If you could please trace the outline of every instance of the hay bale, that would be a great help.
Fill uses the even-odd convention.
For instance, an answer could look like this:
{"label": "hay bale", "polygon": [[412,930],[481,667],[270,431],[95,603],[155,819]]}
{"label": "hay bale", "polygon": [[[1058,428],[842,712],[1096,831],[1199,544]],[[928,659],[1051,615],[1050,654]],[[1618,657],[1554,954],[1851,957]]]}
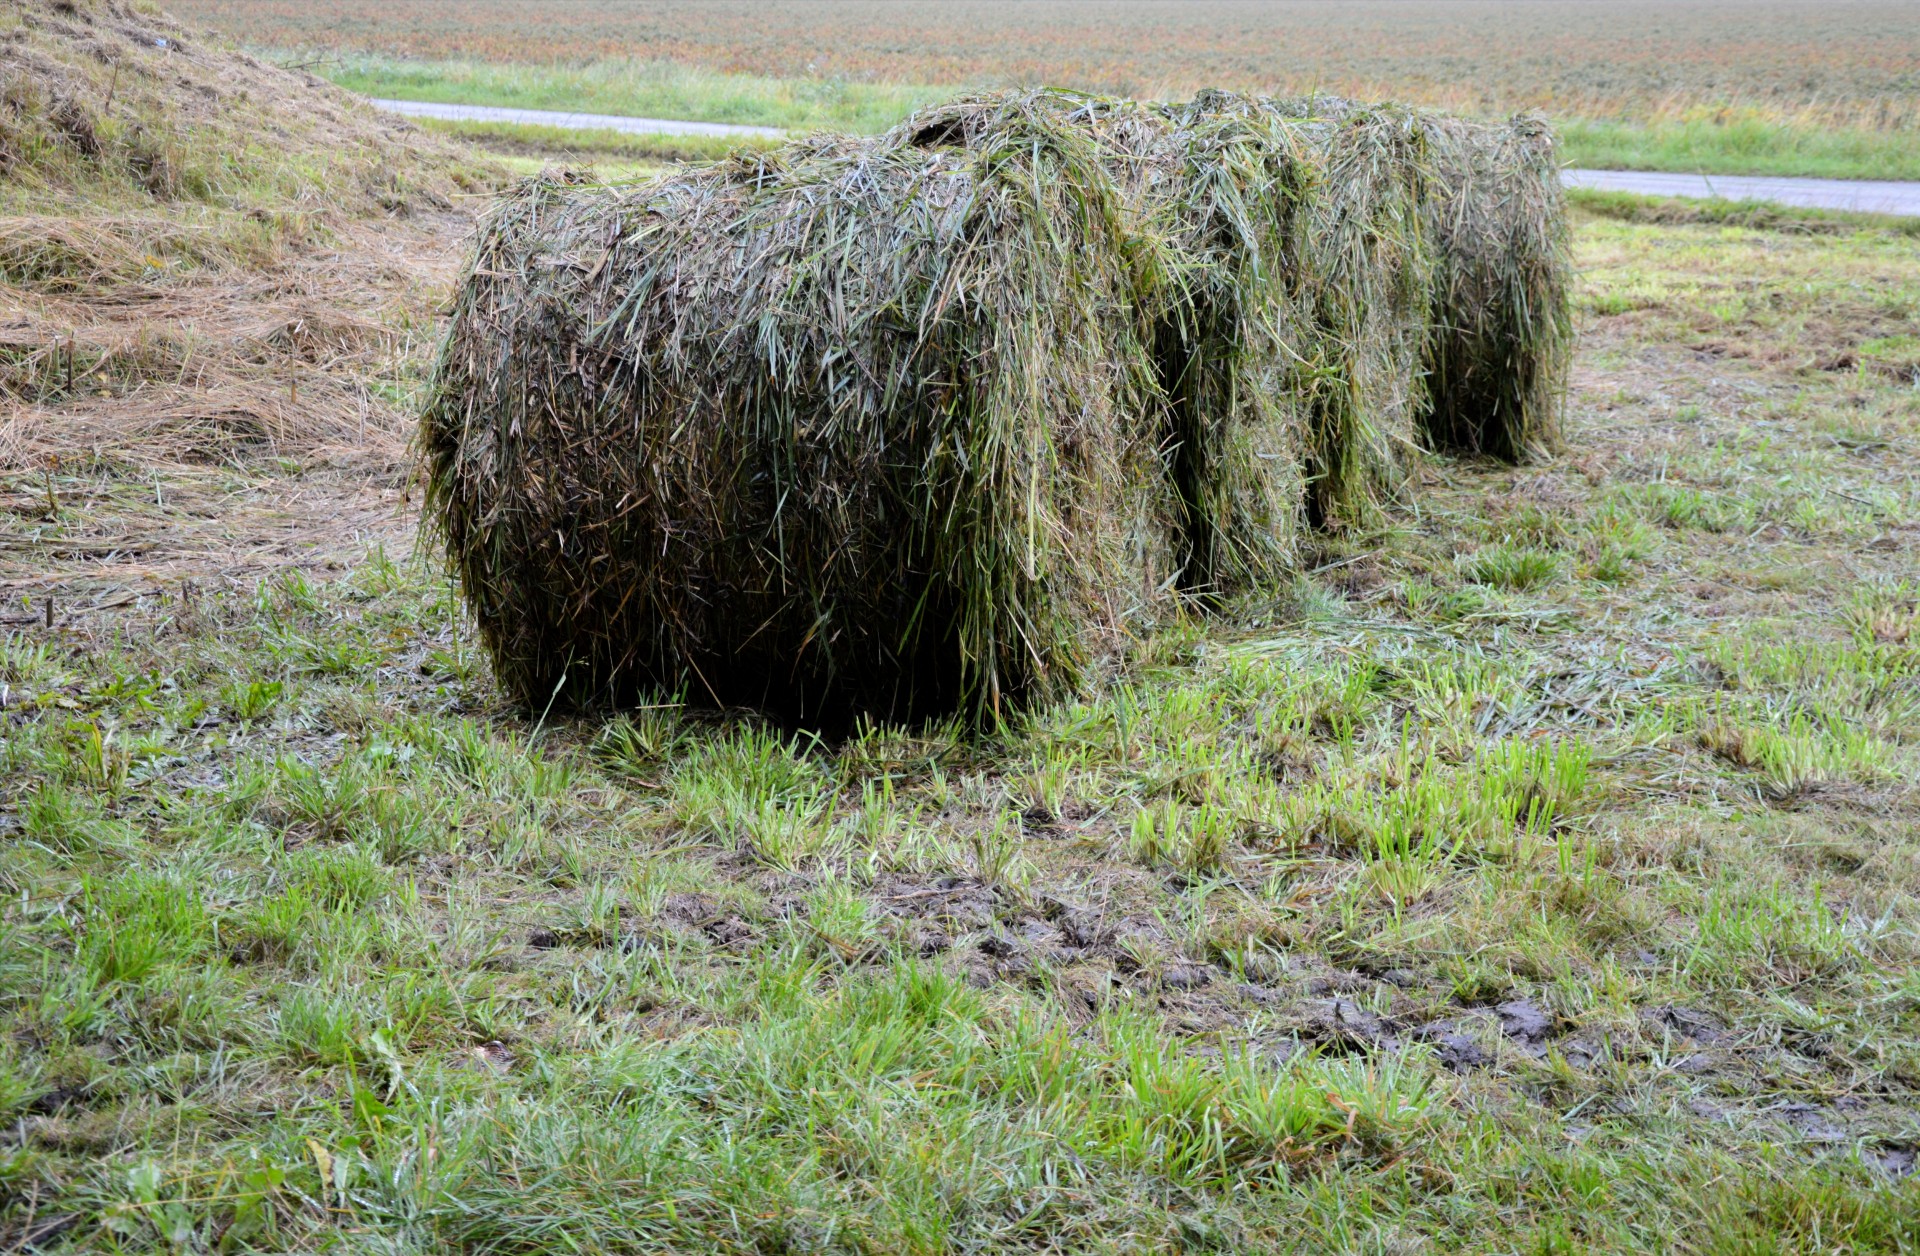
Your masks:
{"label": "hay bale", "polygon": [[1419,369],[1425,343],[1432,265],[1421,207],[1432,181],[1425,134],[1414,112],[1392,105],[1363,105],[1328,95],[1293,99],[1251,98],[1216,92],[1196,98],[1196,105],[1271,114],[1289,120],[1314,165],[1303,282],[1308,309],[1292,386],[1308,411],[1307,514],[1318,527],[1363,523],[1401,498],[1421,446],[1417,418],[1421,408]]}
{"label": "hay bale", "polygon": [[[809,141],[622,191],[536,180],[497,212],[462,292],[424,429],[433,510],[505,687],[530,704],[669,688],[817,722],[962,710],[977,718],[1068,692],[1135,618],[1166,607],[1173,588],[1210,595],[1268,584],[1294,567],[1300,525],[1360,522],[1401,493],[1422,432],[1456,449],[1464,397],[1499,376],[1489,345],[1520,330],[1548,348],[1528,302],[1564,272],[1564,255],[1544,249],[1550,276],[1500,264],[1485,205],[1535,204],[1533,186],[1429,115],[1324,98],[1285,102],[1213,92],[1167,107],[1044,90],[969,98],[919,113],[877,141]],[[1478,292],[1492,311],[1485,326],[1455,316],[1430,337],[1432,311]],[[1429,153],[1438,147],[1469,170],[1436,198]],[[1446,411],[1421,389],[1421,362],[1446,356]],[[1538,414],[1534,376],[1506,382]],[[1526,221],[1548,242],[1556,219],[1545,211]]]}
{"label": "hay bale", "polygon": [[1303,508],[1306,413],[1296,394],[1294,341],[1301,339],[1306,203],[1316,177],[1291,124],[1270,111],[1157,106],[1049,89],[973,96],[919,111],[887,136],[890,143],[929,148],[956,146],[986,151],[1018,142],[1019,134],[1036,125],[1071,125],[1090,136],[1127,212],[1133,264],[1144,279],[1135,285],[1135,317],[1154,364],[1153,407],[1139,421],[1158,434],[1181,513],[1178,546],[1183,589],[1200,594],[1238,591],[1278,579],[1294,566]]}
{"label": "hay bale", "polygon": [[1281,100],[1208,90],[1184,105],[1148,106],[1050,90],[973,97],[921,111],[895,131],[894,140],[922,145],[1003,143],[1035,114],[1056,117],[1091,133],[1133,218],[1134,248],[1160,278],[1143,313],[1158,366],[1164,440],[1186,514],[1184,580],[1190,590],[1234,590],[1264,583],[1291,566],[1299,515],[1322,527],[1363,521],[1402,497],[1421,448],[1482,451],[1513,459],[1553,436],[1571,343],[1566,227],[1550,135],[1538,121],[1488,126],[1389,105],[1364,105],[1329,95]]}
{"label": "hay bale", "polygon": [[1487,454],[1513,463],[1558,443],[1573,342],[1571,249],[1555,138],[1544,120],[1527,116],[1494,125],[1423,113],[1421,120],[1435,168],[1434,192],[1425,203],[1423,216],[1436,258],[1430,315],[1432,327],[1426,355],[1423,433],[1436,449]]}
{"label": "hay bale", "polygon": [[1039,121],[1014,146],[948,152],[847,141],[797,144],[621,190],[535,180],[493,215],[460,295],[422,430],[430,506],[503,687],[530,706],[682,688],[690,698],[833,725],[862,714],[907,717],[958,710],[976,719],[1068,692],[1138,616],[1157,612],[1171,596],[1171,504],[1155,440],[1137,427],[1152,369],[1133,317],[1141,275],[1128,258],[1122,208],[1084,133]]}
{"label": "hay bale", "polygon": [[1155,354],[1171,433],[1171,468],[1185,512],[1185,567],[1189,591],[1231,593],[1272,584],[1295,567],[1305,504],[1312,412],[1298,386],[1299,346],[1308,333],[1308,225],[1319,178],[1298,135],[1278,118],[1260,112],[1220,110],[1202,100],[1161,112],[1170,129],[1162,143],[1176,154],[1164,177],[1142,190],[1150,232],[1171,244],[1174,281],[1154,312]]}

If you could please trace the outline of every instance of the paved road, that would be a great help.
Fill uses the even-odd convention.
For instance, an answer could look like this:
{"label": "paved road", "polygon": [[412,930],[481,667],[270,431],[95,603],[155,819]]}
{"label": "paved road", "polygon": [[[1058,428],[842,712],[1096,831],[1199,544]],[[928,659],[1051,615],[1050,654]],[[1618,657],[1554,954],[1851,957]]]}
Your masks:
{"label": "paved road", "polygon": [[580,130],[608,130],[638,134],[657,134],[780,137],[785,133],[776,128],[690,121],[674,121],[614,115],[408,101],[374,98],[369,102],[380,109],[407,116],[454,120],[488,121],[547,126]]}
{"label": "paved road", "polygon": [[1563,172],[1563,180],[1569,187],[1589,187],[1651,195],[1772,201],[1786,205],[1920,217],[1920,183],[1771,177],[1707,176],[1673,173],[1568,169]]}
{"label": "paved road", "polygon": [[[1651,195],[1772,201],[1784,204],[1851,211],[1920,216],[1920,183],[1730,176],[1703,176],[1687,174],[1569,169],[1562,175],[1568,186],[1598,188]],[[631,133],[779,137],[784,133],[777,128],[556,111],[374,99],[374,106],[408,116],[542,125],[570,129],[600,129]]]}

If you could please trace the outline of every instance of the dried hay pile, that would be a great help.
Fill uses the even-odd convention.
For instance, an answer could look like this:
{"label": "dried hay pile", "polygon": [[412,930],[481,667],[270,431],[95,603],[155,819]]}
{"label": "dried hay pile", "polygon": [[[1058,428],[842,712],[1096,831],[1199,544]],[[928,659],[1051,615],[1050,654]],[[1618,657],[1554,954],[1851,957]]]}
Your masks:
{"label": "dried hay pile", "polygon": [[1181,105],[1147,105],[1045,90],[968,98],[920,112],[889,134],[890,143],[984,147],[1006,144],[1036,115],[1058,117],[1092,136],[1131,213],[1132,247],[1159,278],[1142,309],[1155,349],[1170,466],[1186,508],[1184,582],[1191,592],[1228,593],[1259,586],[1292,568],[1300,528],[1362,523],[1400,494],[1417,447],[1418,375],[1425,340],[1430,268],[1419,209],[1428,181],[1425,138],[1411,112],[1390,108],[1362,109],[1340,101],[1278,102],[1214,91]]}
{"label": "dried hay pile", "polygon": [[[1570,242],[1555,137],[1544,119],[1523,114],[1503,123],[1478,122],[1433,112],[1362,106],[1335,96],[1258,103],[1304,119],[1321,119],[1325,132],[1367,117],[1387,119],[1402,134],[1410,183],[1384,200],[1382,220],[1393,249],[1415,243],[1387,300],[1374,300],[1376,329],[1355,329],[1362,344],[1387,335],[1392,364],[1375,402],[1362,408],[1385,418],[1379,426],[1394,451],[1420,444],[1435,451],[1489,455],[1513,463],[1556,445],[1572,349]],[[1353,178],[1351,170],[1330,182],[1359,194],[1383,185],[1377,177]]]}
{"label": "dried hay pile", "polygon": [[1215,107],[1288,117],[1311,155],[1317,177],[1310,202],[1304,282],[1311,315],[1298,351],[1305,357],[1294,378],[1310,414],[1308,473],[1310,518],[1321,527],[1364,522],[1402,495],[1418,445],[1416,418],[1419,358],[1424,341],[1430,260],[1419,210],[1430,180],[1425,140],[1411,111],[1391,106],[1362,107],[1324,97],[1282,102],[1214,95]]}
{"label": "dried hay pile", "polygon": [[[1043,90],[968,98],[922,111],[876,141],[810,141],[627,190],[535,182],[498,211],[464,290],[423,430],[433,510],[505,687],[529,705],[681,689],[696,701],[749,704],[811,722],[958,710],[978,719],[1069,691],[1136,619],[1164,611],[1174,591],[1209,596],[1258,589],[1295,570],[1305,529],[1362,523],[1402,495],[1421,442],[1516,456],[1527,448],[1488,438],[1506,417],[1472,425],[1496,343],[1523,354],[1566,346],[1537,332],[1537,313],[1565,300],[1563,253],[1539,255],[1561,284],[1542,305],[1477,326],[1432,314],[1497,276],[1487,239],[1553,240],[1557,223],[1508,224],[1505,214],[1559,215],[1558,201],[1498,198],[1494,180],[1451,178],[1464,151],[1449,122],[1399,108],[1205,94],[1183,105],[1149,105]],[[1529,381],[1530,433],[1545,433],[1555,396]],[[1449,391],[1429,393],[1421,364],[1445,358]]]}
{"label": "dried hay pile", "polygon": [[186,581],[228,581],[352,560],[376,537],[405,552],[412,520],[400,510],[416,407],[409,397],[433,352],[435,313],[458,275],[473,202],[461,194],[505,181],[488,162],[390,119],[315,77],[265,64],[171,20],[147,4],[115,0],[0,0],[0,600],[52,597],[64,615],[131,605]]}
{"label": "dried hay pile", "polygon": [[51,292],[85,293],[108,283],[152,279],[157,272],[255,265],[276,258],[281,249],[349,218],[446,207],[452,194],[477,187],[478,166],[467,156],[306,73],[286,70],[211,43],[147,6],[122,0],[0,0],[0,282]]}
{"label": "dried hay pile", "polygon": [[411,414],[374,386],[374,377],[398,373],[447,274],[445,237],[458,234],[453,198],[499,177],[471,156],[374,110],[321,80],[226,49],[143,5],[115,0],[0,0],[0,472],[86,466],[234,465],[252,455],[352,464],[391,477],[401,473]]}

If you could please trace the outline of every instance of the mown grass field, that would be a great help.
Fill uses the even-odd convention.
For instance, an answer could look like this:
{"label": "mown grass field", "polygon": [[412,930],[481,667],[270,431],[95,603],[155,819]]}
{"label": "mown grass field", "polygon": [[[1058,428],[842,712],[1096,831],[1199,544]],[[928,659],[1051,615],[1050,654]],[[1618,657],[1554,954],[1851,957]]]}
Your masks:
{"label": "mown grass field", "polygon": [[[513,711],[502,699],[418,518],[406,447],[460,258],[488,190],[559,148],[607,156],[610,179],[709,153],[593,138],[473,133],[522,154],[504,162],[409,139],[304,79],[233,68],[199,34],[88,0],[54,11],[0,4],[6,99],[74,105],[0,112],[0,1250],[68,1252],[1077,1251],[1899,1252],[1920,1249],[1920,391],[1920,261],[1913,221],[1576,195],[1580,341],[1565,449],[1522,468],[1427,458],[1413,502],[1367,531],[1325,537],[1296,581],[1215,613],[1152,626],[1083,698],[986,737],[891,726],[832,741],[661,703],[586,720]],[[1713,46],[1814,77],[1820,55],[1898,71],[1899,37],[1847,8],[1817,55],[1777,6]],[[458,47],[428,20],[468,6],[342,7],[339,30],[402,16],[444,55],[484,59],[549,38],[618,57],[579,24],[611,6],[498,9],[496,46]],[[887,52],[868,21],[874,83],[934,81],[933,58],[972,46],[919,30]],[[770,39],[698,72],[796,81],[806,49]],[[239,13],[283,49],[316,42],[296,9],[251,5]],[[1074,36],[1089,58],[1163,55],[1136,27]],[[1246,38],[1247,8],[1189,38]],[[845,37],[867,9],[774,8],[830,16]],[[738,24],[745,8],[684,10]]]}
{"label": "mown grass field", "polygon": [[[1909,236],[1830,217],[1699,223],[1615,197],[1578,221],[1581,339],[1567,452],[1516,470],[1434,460],[1416,506],[1372,533],[1331,538],[1297,584],[1219,616],[1161,626],[1096,692],[983,741],[936,729],[877,728],[837,743],[660,705],[601,722],[530,718],[503,707],[446,579],[400,510],[365,540],[315,527],[298,572],[229,567],[112,596],[96,539],[190,501],[298,501],[339,478],[322,454],[155,470],[113,452],[0,475],[0,555],[11,589],[0,646],[0,1236],[50,1249],[149,1251],[1136,1250],[1858,1252],[1920,1248],[1920,795],[1920,489],[1920,262]],[[424,380],[427,349],[410,335],[377,365],[383,393],[403,407]]]}
{"label": "mown grass field", "polygon": [[176,7],[283,62],[306,64],[347,87],[373,95],[809,128],[879,131],[913,107],[967,88],[1051,84],[1135,96],[1176,96],[1209,86],[1286,94],[1322,90],[1362,97],[1401,99],[1479,115],[1542,109],[1561,123],[1571,163],[1604,167],[1864,178],[1920,178],[1920,38],[1909,7],[1898,0],[1740,0],[1716,4],[1485,2],[1330,4],[1228,0],[998,4],[985,1],[909,7],[840,0],[742,5],[709,0],[640,7],[599,0],[440,0],[436,3],[299,6],[275,0],[184,0]]}

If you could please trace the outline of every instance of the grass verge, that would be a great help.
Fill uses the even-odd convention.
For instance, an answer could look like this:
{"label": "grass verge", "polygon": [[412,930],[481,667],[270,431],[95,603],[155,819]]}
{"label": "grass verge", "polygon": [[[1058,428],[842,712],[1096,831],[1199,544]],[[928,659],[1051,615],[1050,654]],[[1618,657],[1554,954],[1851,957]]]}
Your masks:
{"label": "grass verge", "polygon": [[412,120],[425,129],[464,140],[497,154],[516,157],[585,159],[628,166],[717,160],[742,149],[760,150],[773,148],[778,141],[751,136],[719,136],[672,134],[637,134],[601,129],[575,129],[529,124],[463,121],[419,118]]}
{"label": "grass verge", "polygon": [[919,106],[950,96],[954,89],[922,85],[870,84],[835,78],[791,79],[714,72],[670,61],[598,61],[582,66],[554,67],[463,61],[423,61],[351,53],[313,67],[337,84],[365,95],[447,103],[476,104],[779,127],[794,130],[825,129],[877,134]]}
{"label": "grass verge", "polygon": [[1569,204],[1588,214],[1623,221],[1674,225],[1713,224],[1758,231],[1836,235],[1870,232],[1912,237],[1920,234],[1920,218],[1790,206],[1771,201],[1662,197],[1590,188],[1568,189]]}
{"label": "grass verge", "polygon": [[1751,111],[1698,111],[1686,117],[1639,123],[1571,118],[1557,120],[1568,164],[1582,168],[1686,172],[1713,175],[1796,176],[1842,179],[1920,180],[1920,142],[1912,130],[1839,129],[1765,118]]}

